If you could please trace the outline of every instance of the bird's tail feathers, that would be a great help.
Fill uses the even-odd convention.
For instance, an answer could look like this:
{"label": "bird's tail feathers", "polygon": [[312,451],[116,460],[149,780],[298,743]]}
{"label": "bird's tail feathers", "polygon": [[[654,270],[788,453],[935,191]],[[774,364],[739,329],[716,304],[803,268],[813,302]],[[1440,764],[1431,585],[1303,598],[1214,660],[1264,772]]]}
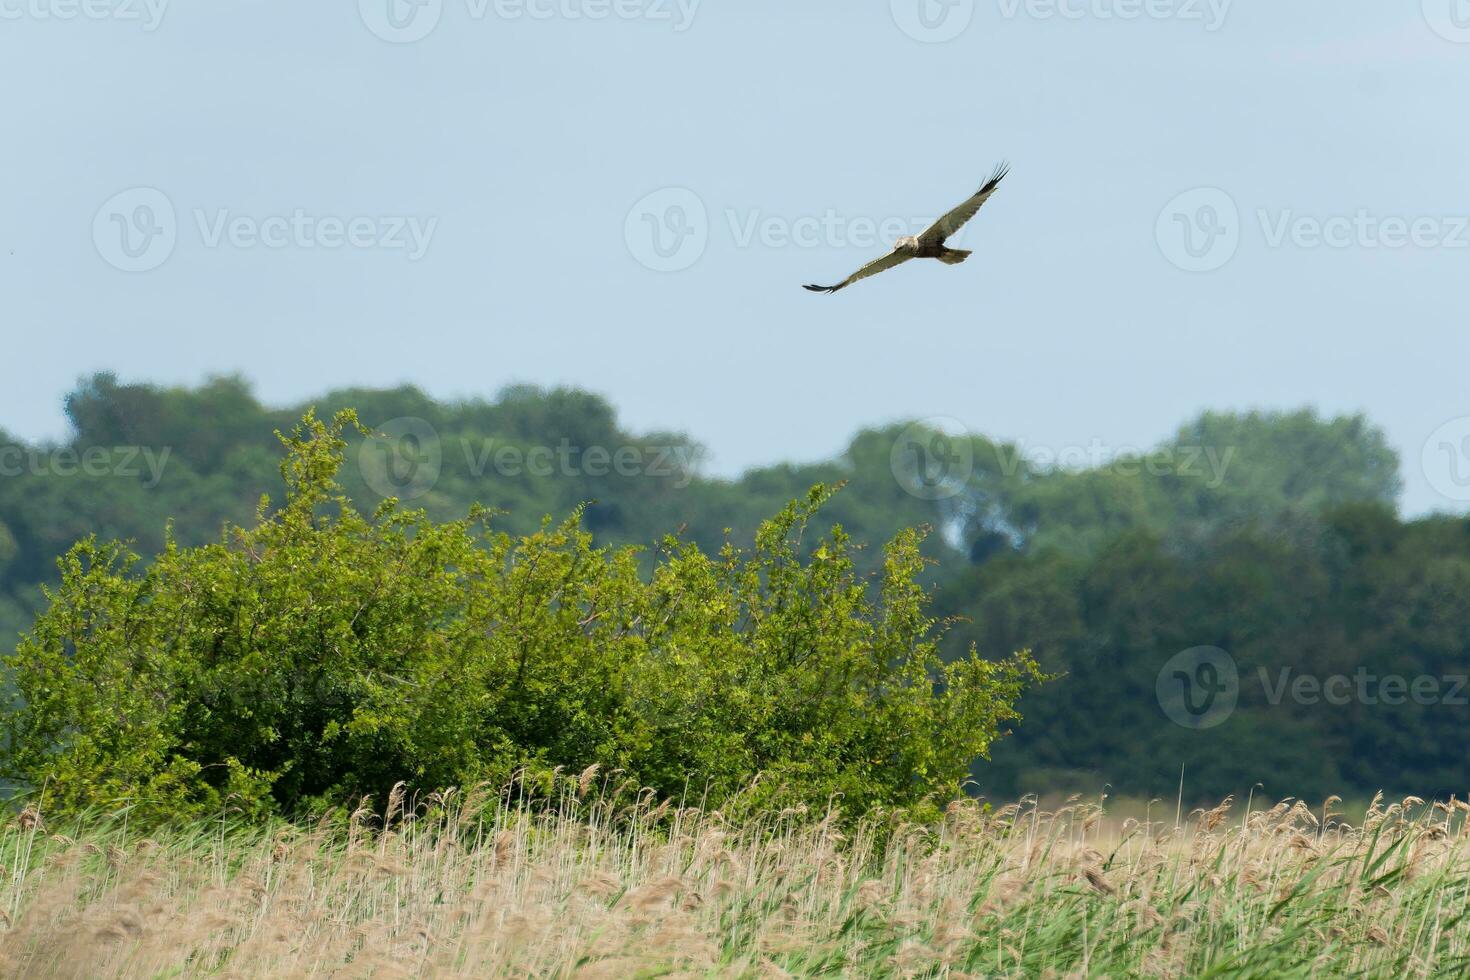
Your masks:
{"label": "bird's tail feathers", "polygon": [[945,252],[938,256],[939,260],[945,264],[954,265],[962,263],[974,253],[968,250],[948,249]]}

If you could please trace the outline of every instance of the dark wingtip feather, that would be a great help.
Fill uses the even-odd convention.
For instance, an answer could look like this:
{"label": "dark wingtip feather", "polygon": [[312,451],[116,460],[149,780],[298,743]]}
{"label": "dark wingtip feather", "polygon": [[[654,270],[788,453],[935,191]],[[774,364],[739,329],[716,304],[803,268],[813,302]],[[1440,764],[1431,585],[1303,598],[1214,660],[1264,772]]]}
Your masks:
{"label": "dark wingtip feather", "polygon": [[1009,174],[1010,168],[1008,161],[1002,161],[997,167],[985,185],[985,189],[992,189]]}
{"label": "dark wingtip feather", "polygon": [[840,286],[803,285],[803,288],[809,291],[825,293],[834,293],[842,287]]}

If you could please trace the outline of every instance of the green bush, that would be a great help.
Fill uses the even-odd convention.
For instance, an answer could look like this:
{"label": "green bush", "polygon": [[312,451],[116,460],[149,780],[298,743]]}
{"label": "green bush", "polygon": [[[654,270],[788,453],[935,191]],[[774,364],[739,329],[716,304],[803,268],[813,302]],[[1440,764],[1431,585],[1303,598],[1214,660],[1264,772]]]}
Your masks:
{"label": "green bush", "polygon": [[541,780],[596,764],[663,793],[776,805],[841,803],[855,812],[894,807],[920,817],[957,793],[972,758],[985,754],[1023,689],[1042,678],[1028,654],[993,663],[974,656],[942,666],[922,587],[918,531],[903,532],[887,547],[881,580],[870,589],[854,571],[848,539],[839,527],[813,548],[801,548],[802,533],[831,492],[821,486],[765,524],[748,554],[728,544],[715,557],[670,537],[646,575],[634,549],[596,549],[576,517],[519,539],[490,529],[491,513],[477,507],[465,519],[441,524],[388,500],[368,517],[355,510],[336,482],[355,415],[345,411],[328,424],[309,414],[284,442],[285,504],[261,501],[255,528],[227,528],[220,543],[184,549],[172,540],[146,568],[124,546],[84,539],[60,561],[61,583],[7,665],[14,693],[0,773],[30,788],[50,811],[127,805],[146,818],[197,816],[229,807],[254,815],[300,815],[405,781],[412,792],[507,778],[521,770]]}

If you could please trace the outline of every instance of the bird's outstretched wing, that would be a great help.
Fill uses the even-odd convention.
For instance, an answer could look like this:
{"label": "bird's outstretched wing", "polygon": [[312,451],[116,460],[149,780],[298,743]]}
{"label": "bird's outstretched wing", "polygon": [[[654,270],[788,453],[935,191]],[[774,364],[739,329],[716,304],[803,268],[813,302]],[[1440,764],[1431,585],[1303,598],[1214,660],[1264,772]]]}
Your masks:
{"label": "bird's outstretched wing", "polygon": [[943,244],[974,216],[995,191],[1001,181],[1008,173],[1008,164],[1001,163],[986,183],[969,199],[943,216],[917,238],[921,246],[938,246]]}
{"label": "bird's outstretched wing", "polygon": [[831,286],[809,285],[803,287],[809,291],[829,293],[834,293],[854,283],[892,268],[914,257],[911,253],[894,250],[887,255],[866,264],[842,282]]}

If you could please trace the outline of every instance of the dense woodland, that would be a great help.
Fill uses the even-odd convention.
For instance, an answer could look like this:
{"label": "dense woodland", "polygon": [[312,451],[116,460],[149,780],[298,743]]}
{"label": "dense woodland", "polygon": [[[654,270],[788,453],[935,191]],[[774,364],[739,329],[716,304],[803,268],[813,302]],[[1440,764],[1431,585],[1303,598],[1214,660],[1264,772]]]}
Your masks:
{"label": "dense woodland", "polygon": [[[513,387],[488,400],[440,403],[413,389],[335,391],[305,405],[265,408],[240,378],[219,378],[193,389],[127,384],[99,374],[67,397],[72,433],[65,445],[34,446],[0,435],[0,623],[7,651],[47,603],[41,589],[59,578],[55,560],[84,535],[125,539],[143,556],[162,552],[168,526],[183,547],[217,541],[225,523],[249,524],[263,494],[277,491],[282,451],[278,436],[313,406],[321,417],[352,407],[366,424],[401,435],[406,418],[416,458],[408,468],[354,437],[341,478],[353,500],[369,510],[389,491],[438,520],[460,519],[475,502],[496,510],[495,527],[523,535],[585,507],[583,522],[598,543],[656,546],[672,532],[716,554],[725,540],[748,544],[760,523],[818,484],[844,484],[815,522],[840,525],[859,544],[858,570],[876,575],[882,545],[910,526],[932,526],[924,545],[936,611],[949,621],[942,649],[954,660],[974,645],[991,660],[1028,648],[1053,679],[1021,699],[1022,722],[972,772],[979,792],[992,797],[1071,790],[1174,797],[1183,767],[1187,796],[1202,798],[1264,786],[1266,796],[1368,796],[1379,789],[1445,796],[1470,790],[1463,748],[1470,694],[1456,679],[1470,672],[1470,521],[1445,516],[1404,522],[1396,512],[1399,461],[1378,430],[1362,417],[1323,419],[1311,412],[1201,415],[1148,455],[1085,466],[1053,465],[1030,449],[969,437],[965,482],[934,501],[908,491],[894,466],[904,424],[862,431],[831,461],[752,470],[736,481],[704,476],[698,442],[678,433],[628,433],[606,400],[582,391]],[[1159,670],[1175,653],[1203,645],[1226,650],[1239,667],[1239,708],[1216,727],[1196,731],[1169,721],[1154,694]],[[1282,693],[1281,685],[1302,676],[1363,678],[1345,704]],[[1433,696],[1395,697],[1384,677],[1436,680]]]}

